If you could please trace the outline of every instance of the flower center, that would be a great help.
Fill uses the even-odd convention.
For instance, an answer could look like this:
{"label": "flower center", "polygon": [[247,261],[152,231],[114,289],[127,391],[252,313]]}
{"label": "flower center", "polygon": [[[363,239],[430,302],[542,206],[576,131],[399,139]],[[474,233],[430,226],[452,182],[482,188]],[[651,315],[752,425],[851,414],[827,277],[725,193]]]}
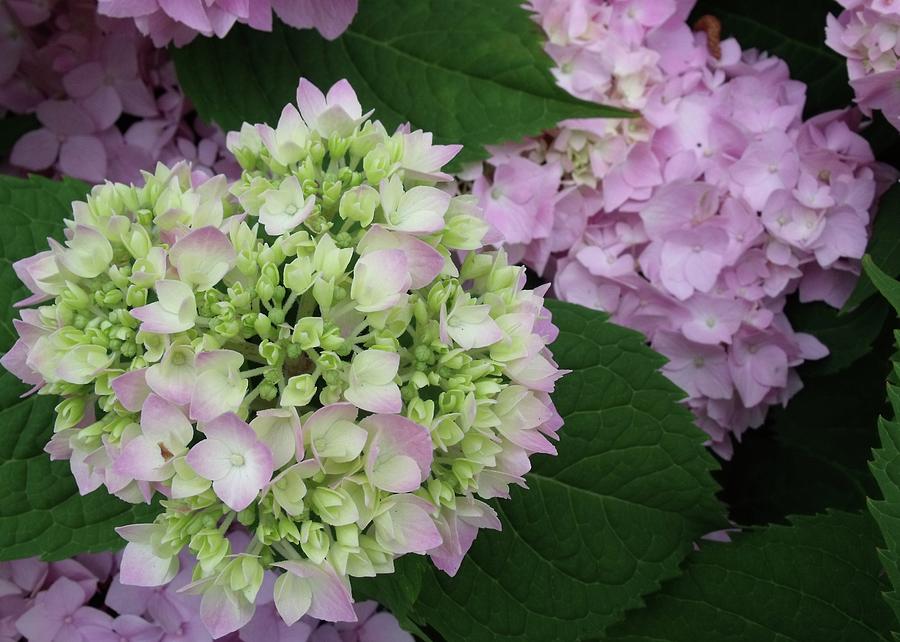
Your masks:
{"label": "flower center", "polygon": [[704,366],[705,360],[702,356],[696,356],[693,360],[693,364],[696,368],[700,368]]}
{"label": "flower center", "polygon": [[231,464],[235,467],[240,467],[244,465],[245,461],[244,456],[238,453],[233,453],[230,457]]}
{"label": "flower center", "polygon": [[292,215],[296,213],[298,208],[294,204],[290,204],[285,207],[285,211],[288,215]]}

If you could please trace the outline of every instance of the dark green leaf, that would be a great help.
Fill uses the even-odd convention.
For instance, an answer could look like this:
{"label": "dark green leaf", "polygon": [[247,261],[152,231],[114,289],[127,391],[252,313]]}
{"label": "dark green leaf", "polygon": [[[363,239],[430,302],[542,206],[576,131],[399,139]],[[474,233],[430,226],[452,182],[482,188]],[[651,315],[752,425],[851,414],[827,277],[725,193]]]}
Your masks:
{"label": "dark green leaf", "polygon": [[[48,559],[61,559],[78,553],[117,549],[125,544],[112,528],[127,523],[151,520],[159,508],[127,504],[112,497],[102,488],[82,498],[78,493],[67,462],[51,462],[42,449],[52,435],[54,399],[37,396],[19,399],[26,388],[5,370],[0,376],[0,481],[0,559],[12,559],[40,555]],[[0,240],[0,349],[7,351],[15,339],[12,303],[28,294],[11,269],[12,262],[46,247],[46,236],[62,238],[62,220],[71,212],[71,201],[85,197],[87,186],[75,180],[56,181],[35,177],[25,180],[0,176],[0,216],[5,224]]]}
{"label": "dark green leaf", "polygon": [[788,404],[786,409],[773,409],[765,426],[745,434],[731,461],[725,462],[720,479],[724,489],[722,497],[729,506],[731,518],[739,524],[762,524],[775,521],[783,522],[789,514],[813,514],[831,508],[856,511],[865,508],[866,499],[874,490],[874,483],[868,469],[870,450],[877,442],[876,422],[883,405],[883,380],[887,373],[891,339],[889,332],[877,342],[874,350],[840,373],[805,380],[806,385]]}
{"label": "dark green leaf", "polygon": [[716,464],[702,444],[706,437],[693,424],[690,412],[679,403],[684,394],[657,371],[665,360],[649,349],[640,334],[608,323],[603,314],[573,305],[549,301],[561,334],[552,349],[561,366],[574,371],[560,381],[553,398],[565,421],[556,457],[535,456],[533,471],[527,476],[528,490],[514,489],[511,500],[492,503],[503,521],[503,532],[482,531],[454,579],[426,565],[414,614],[450,641],[532,640],[569,642],[601,632],[677,572],[679,564],[700,535],[723,526],[723,509],[714,496],[717,489],[710,475]]}
{"label": "dark green leaf", "polygon": [[875,262],[869,254],[863,257],[862,263],[864,271],[879,292],[883,295],[900,315],[900,283],[882,270]]}
{"label": "dark green leaf", "polygon": [[549,69],[551,62],[542,49],[539,30],[516,0],[381,0],[361,3],[357,17],[342,37],[329,42],[312,30],[294,30],[277,23],[272,35],[238,26],[225,39],[197,38],[190,46],[174,52],[180,81],[201,115],[227,129],[238,129],[243,121],[274,123],[285,104],[292,102],[299,77],[304,76],[324,89],[343,77],[349,79],[365,109],[372,108],[389,129],[406,122],[435,134],[437,142],[465,144],[460,160],[473,160],[484,156],[482,145],[520,139],[552,127],[564,118],[620,115],[624,113],[580,101],[557,87]]}
{"label": "dark green leaf", "polygon": [[[867,250],[873,261],[888,275],[892,277],[900,277],[900,186],[895,185],[881,199],[872,234]],[[866,274],[862,274],[854,290],[843,308],[844,312],[854,309],[877,291],[871,280]]]}
{"label": "dark green leaf", "polygon": [[605,639],[620,642],[714,642],[770,640],[779,642],[888,640],[893,617],[879,595],[881,568],[875,550],[879,536],[868,515],[831,512],[825,515],[793,518],[789,526],[771,526],[735,535],[733,543],[702,543],[700,551],[691,555],[684,564],[684,575],[666,584],[662,591],[648,598],[646,608],[631,613],[624,623],[615,627]]}
{"label": "dark green leaf", "polygon": [[[881,498],[870,500],[869,508],[883,535],[885,548],[879,552],[892,587],[885,595],[886,600],[893,610],[896,617],[900,620],[900,387],[897,382],[900,371],[900,355],[895,354],[893,358],[893,371],[888,379],[887,390],[893,417],[892,421],[884,418],[879,421],[878,428],[881,446],[874,451],[871,469],[881,493]],[[863,260],[864,269],[874,285],[893,306],[900,316],[900,282],[890,277],[875,264],[868,254]],[[900,347],[900,332],[895,332],[896,344]]]}
{"label": "dark green leaf", "polygon": [[828,347],[829,355],[823,359],[806,362],[799,371],[804,380],[811,376],[827,375],[839,372],[870,352],[874,343],[881,333],[888,316],[889,306],[880,298],[873,298],[849,313],[844,313],[822,302],[789,304],[786,313],[795,330],[812,334]]}
{"label": "dark green leaf", "polygon": [[831,0],[792,0],[788,2],[760,2],[756,0],[701,0],[692,14],[694,18],[707,14],[717,17],[722,22],[722,37],[736,37],[743,49],[756,48],[786,60],[792,77],[807,84],[806,114],[812,115],[833,109],[842,108],[851,103],[852,95],[848,82],[846,60],[824,44],[826,17],[829,13],[836,15],[841,11],[841,6]]}

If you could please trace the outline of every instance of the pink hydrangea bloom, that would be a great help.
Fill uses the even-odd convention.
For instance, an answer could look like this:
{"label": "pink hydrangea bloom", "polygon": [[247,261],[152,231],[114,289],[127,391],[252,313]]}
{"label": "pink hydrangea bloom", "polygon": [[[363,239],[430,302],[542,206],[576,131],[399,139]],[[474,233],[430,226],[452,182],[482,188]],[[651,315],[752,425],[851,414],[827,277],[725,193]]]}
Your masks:
{"label": "pink hydrangea bloom", "polygon": [[164,47],[170,43],[180,47],[190,42],[198,35],[223,38],[238,21],[255,29],[272,31],[272,10],[282,21],[295,28],[315,28],[328,39],[334,39],[346,29],[357,10],[357,0],[98,0],[98,11],[104,15],[117,18],[133,18],[139,32],[150,37],[157,47]]}
{"label": "pink hydrangea bloom", "polygon": [[141,169],[151,169],[157,161],[170,162],[188,158],[198,171],[235,173],[236,165],[224,149],[224,134],[196,119],[180,88],[167,52],[155,49],[152,42],[128,22],[96,15],[97,6],[90,2],[43,3],[12,2],[0,7],[0,25],[5,35],[0,48],[0,108],[18,114],[34,113],[41,127],[23,135],[13,147],[8,162],[18,171],[68,175],[92,182],[105,180],[139,181]]}
{"label": "pink hydrangea bloom", "polygon": [[[200,621],[200,598],[183,590],[191,580],[191,561],[185,556],[185,567],[168,584],[151,588],[137,587],[122,583],[119,573],[120,557],[109,553],[78,556],[58,562],[48,563],[34,558],[0,563],[0,582],[3,592],[0,602],[0,641],[14,642],[212,642],[212,637]],[[274,608],[275,575],[269,571],[264,579],[256,612],[252,620],[230,635],[217,639],[241,642],[413,642],[412,636],[401,629],[397,619],[373,602],[361,602],[353,605],[355,617],[352,623],[321,622],[309,614],[291,625],[285,624]]]}
{"label": "pink hydrangea bloom", "polygon": [[642,2],[638,0],[533,0],[529,5],[548,37],[546,48],[557,64],[555,71],[559,84],[580,98],[640,111],[638,118],[568,120],[538,139],[493,147],[489,161],[464,173],[492,228],[490,237],[551,282],[557,297],[611,313],[613,321],[644,332],[655,349],[670,359],[663,371],[688,394],[688,403],[719,455],[730,456],[733,438],[763,421],[768,406],[784,403],[801,385],[793,369],[805,360],[824,357],[827,349],[811,336],[794,332],[783,312],[786,297],[799,289],[801,300],[822,300],[839,307],[849,294],[867,241],[872,207],[878,193],[895,175],[876,166],[868,143],[856,133],[857,117],[851,111],[826,113],[803,123],[804,85],[791,79],[785,63],[725,40],[711,53],[705,33],[693,33],[684,21],[694,2]]}
{"label": "pink hydrangea bloom", "polygon": [[881,110],[888,121],[900,131],[900,36],[900,12],[893,2],[882,0],[837,0],[845,8],[838,16],[828,15],[826,31],[826,45],[847,58],[848,77],[856,95],[856,101],[862,111],[869,116],[873,110]]}

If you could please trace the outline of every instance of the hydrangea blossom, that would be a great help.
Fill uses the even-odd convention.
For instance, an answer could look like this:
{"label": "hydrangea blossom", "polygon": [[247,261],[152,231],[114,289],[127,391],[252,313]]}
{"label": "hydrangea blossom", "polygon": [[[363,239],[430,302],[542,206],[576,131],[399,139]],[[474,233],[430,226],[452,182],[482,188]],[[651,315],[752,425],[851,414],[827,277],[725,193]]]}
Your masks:
{"label": "hydrangea blossom", "polygon": [[[128,541],[122,562],[122,582],[139,586],[162,586],[178,575],[184,550],[199,561],[188,590],[201,595],[200,615],[215,637],[239,629],[252,619],[266,573],[275,573],[274,606],[288,626],[306,614],[329,621],[355,621],[348,578],[392,572],[394,557],[408,553],[429,554],[437,566],[453,575],[480,528],[500,528],[497,516],[482,499],[508,496],[509,484],[523,484],[531,453],[551,453],[561,421],[548,395],[562,374],[547,347],[557,333],[543,304],[544,288],[526,290],[524,268],[509,265],[504,252],[478,252],[486,227],[471,196],[451,196],[434,185],[450,178],[439,169],[460,147],[433,145],[429,135],[403,128],[390,135],[378,121],[369,121],[346,80],[324,93],[301,79],[297,106],[286,105],[276,126],[246,124],[227,141],[244,170],[238,182],[191,172],[186,163],[146,173],[143,187],[109,183],[95,187],[86,202],[75,202],[63,244],[51,239],[49,249],[13,264],[31,294],[16,324],[21,336],[1,364],[43,393],[62,395],[48,451],[54,459],[67,459],[83,494],[101,486],[126,501],[146,502],[159,491],[165,511],[153,523],[124,526],[118,532]],[[235,548],[227,533],[240,523],[253,537],[245,547]],[[470,250],[460,265],[451,258],[453,250]]]}
{"label": "hydrangea blossom", "polygon": [[655,349],[671,359],[663,371],[689,395],[687,400],[719,455],[731,455],[731,437],[763,422],[768,406],[784,403],[802,386],[793,368],[805,360],[823,357],[827,349],[810,335],[794,332],[783,312],[786,296],[798,290],[801,301],[822,300],[839,307],[852,289],[867,240],[871,208],[877,192],[895,174],[874,164],[870,147],[856,132],[853,112],[833,112],[802,122],[805,86],[791,79],[784,61],[740,48],[735,40],[717,41],[712,16],[702,21],[711,31],[693,33],[684,21],[694,2],[643,2],[632,0],[534,0],[530,5],[546,33],[559,84],[581,98],[639,111],[637,118],[567,120],[540,138],[494,147],[485,167],[471,167],[461,177],[482,205],[490,239],[552,282],[557,297],[611,313],[613,321],[645,332]]}
{"label": "hydrangea blossom", "polygon": [[[200,598],[182,590],[191,580],[192,559],[184,558],[185,566],[169,584],[154,588],[135,587],[124,583],[119,572],[120,557],[103,553],[48,563],[32,558],[0,564],[0,585],[4,589],[0,604],[0,639],[7,642],[206,642],[213,639],[199,620]],[[378,610],[375,602],[364,602],[353,605],[357,622],[333,624],[305,616],[291,626],[285,625],[275,610],[273,603],[274,574],[267,572],[263,579],[258,608],[252,620],[239,630],[220,639],[226,642],[343,642],[412,642],[412,636],[402,630],[392,614]],[[239,545],[248,539],[238,530],[229,537]]]}
{"label": "hydrangea blossom", "polygon": [[888,121],[900,131],[900,53],[900,7],[889,0],[837,0],[845,8],[838,17],[828,14],[826,32],[826,45],[847,58],[847,66],[850,83],[855,92],[857,104],[865,114],[870,115],[873,110],[881,110]]}
{"label": "hydrangea blossom", "polygon": [[127,21],[97,16],[94,2],[11,2],[0,5],[0,29],[5,35],[0,47],[0,109],[19,114],[35,114],[40,126],[22,136],[14,145],[8,162],[20,172],[58,173],[97,183],[103,180],[134,181],[140,179],[140,170],[152,167],[159,160],[170,164],[187,157],[198,170],[236,175],[240,171],[227,155],[222,132],[197,120],[178,83],[173,65],[165,50],[158,50]]}
{"label": "hydrangea blossom", "polygon": [[315,28],[328,39],[334,39],[346,29],[357,10],[357,0],[245,0],[238,2],[231,0],[98,0],[98,9],[101,14],[118,18],[133,18],[135,24],[142,34],[149,36],[158,48],[172,43],[180,47],[191,41],[198,35],[223,38],[236,22],[244,23],[255,29],[272,31],[272,11],[283,21],[296,28]]}

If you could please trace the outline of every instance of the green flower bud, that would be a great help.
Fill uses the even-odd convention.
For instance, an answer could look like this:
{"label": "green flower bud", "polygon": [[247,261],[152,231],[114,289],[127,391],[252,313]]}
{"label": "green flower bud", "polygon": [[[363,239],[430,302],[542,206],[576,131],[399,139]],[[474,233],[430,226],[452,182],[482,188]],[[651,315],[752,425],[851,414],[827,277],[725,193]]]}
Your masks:
{"label": "green flower bud", "polygon": [[361,185],[345,192],[341,198],[339,209],[340,216],[344,219],[358,222],[361,226],[366,227],[372,223],[376,209],[380,204],[380,196],[377,190],[368,185]]}
{"label": "green flower bud", "polygon": [[295,375],[289,379],[281,396],[281,405],[286,406],[294,406],[303,407],[309,404],[316,392],[316,382],[317,378],[310,374]]}
{"label": "green flower bud", "polygon": [[320,346],[320,339],[324,331],[324,320],[320,317],[303,317],[296,324],[292,336],[292,341],[302,349],[307,350]]}
{"label": "green flower bud", "polygon": [[274,343],[265,338],[260,344],[258,348],[259,353],[266,361],[269,365],[274,366],[278,365],[283,361],[284,355],[284,348],[278,343]]}
{"label": "green flower bud", "polygon": [[270,319],[265,315],[259,312],[253,319],[253,329],[256,334],[263,338],[267,338],[273,336],[272,325]]}
{"label": "green flower bud", "polygon": [[324,524],[308,520],[303,522],[300,529],[300,542],[301,548],[306,556],[312,561],[318,564],[322,563],[328,553],[331,543],[331,539],[328,533],[328,529]]}
{"label": "green flower bud", "polygon": [[212,573],[219,564],[230,552],[230,545],[227,539],[215,528],[200,531],[191,538],[189,546],[196,556],[200,567],[204,575]]}
{"label": "green flower bud", "polygon": [[86,405],[86,397],[71,397],[61,401],[55,408],[57,414],[55,419],[54,428],[54,432],[58,432],[75,426],[83,419]]}

